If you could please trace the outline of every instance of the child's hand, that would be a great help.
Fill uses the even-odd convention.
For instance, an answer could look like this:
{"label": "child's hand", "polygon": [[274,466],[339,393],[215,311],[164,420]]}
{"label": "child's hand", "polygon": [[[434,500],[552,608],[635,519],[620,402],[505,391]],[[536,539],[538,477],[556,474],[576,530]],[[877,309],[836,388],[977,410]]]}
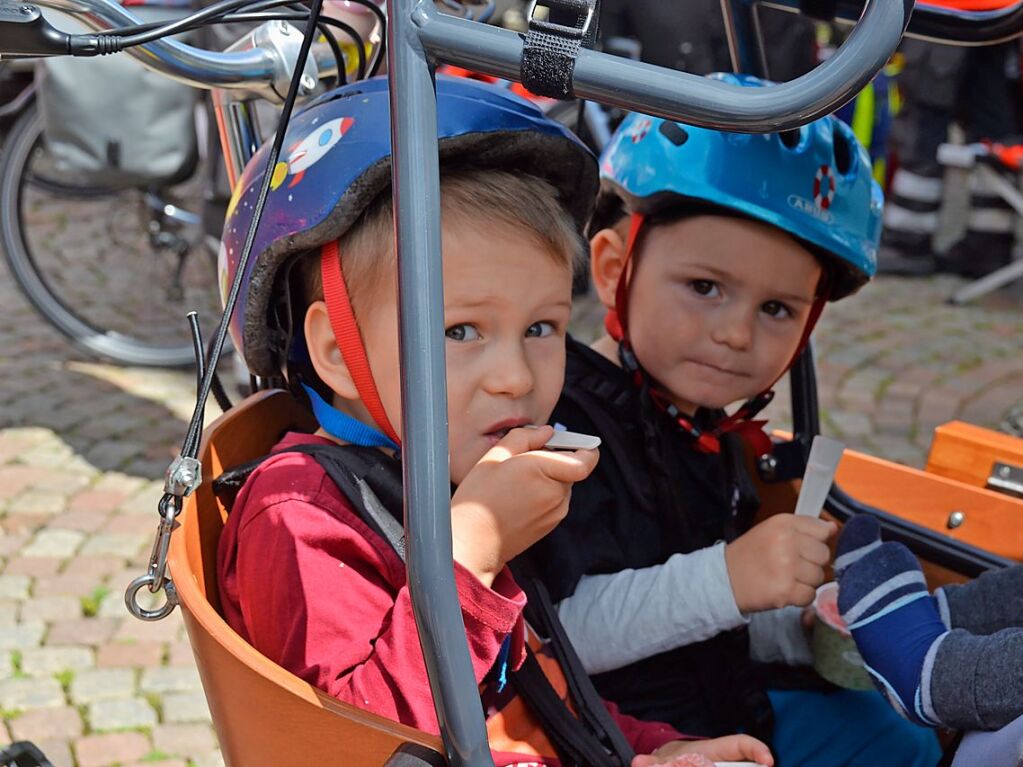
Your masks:
{"label": "child's hand", "polygon": [[673,741],[663,746],[652,754],[636,756],[631,763],[631,767],[704,767],[711,766],[717,761],[748,761],[769,767],[773,767],[774,761],[769,749],[764,743],[748,735],[733,735],[714,739],[690,741]]}
{"label": "child's hand", "polygon": [[778,514],[768,518],[726,546],[725,556],[728,573],[736,603],[741,612],[747,613],[793,605],[805,606],[813,602],[816,587],[825,581],[824,567],[830,560],[830,551],[826,542],[838,529],[834,523],[810,517],[790,514]]}
{"label": "child's hand", "polygon": [[454,559],[472,572],[488,588],[506,563],[552,530],[567,514],[572,484],[586,478],[597,464],[597,450],[554,452],[541,449],[554,432],[550,426],[534,429],[513,429],[470,470],[452,498],[452,526]]}

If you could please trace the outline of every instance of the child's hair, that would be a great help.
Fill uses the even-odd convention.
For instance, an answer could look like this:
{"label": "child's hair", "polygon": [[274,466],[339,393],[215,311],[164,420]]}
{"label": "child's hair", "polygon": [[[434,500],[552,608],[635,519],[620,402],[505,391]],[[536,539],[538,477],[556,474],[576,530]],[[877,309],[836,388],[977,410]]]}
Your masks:
{"label": "child's hair", "polygon": [[[494,222],[504,224],[540,246],[557,263],[573,270],[584,258],[585,245],[572,217],[559,199],[557,192],[551,184],[535,176],[499,170],[472,168],[443,168],[441,179],[441,199],[442,221],[471,226],[488,226]],[[356,317],[369,307],[386,274],[394,269],[394,256],[392,223],[393,207],[390,188],[374,200],[339,242],[344,277]],[[298,266],[302,293],[297,302],[299,328],[306,308],[323,296],[318,252],[304,256]]]}

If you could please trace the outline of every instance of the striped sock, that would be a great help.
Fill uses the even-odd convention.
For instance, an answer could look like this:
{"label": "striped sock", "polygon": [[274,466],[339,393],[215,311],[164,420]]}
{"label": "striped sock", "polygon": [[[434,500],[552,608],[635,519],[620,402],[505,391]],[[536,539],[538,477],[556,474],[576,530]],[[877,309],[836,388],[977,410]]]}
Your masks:
{"label": "striped sock", "polygon": [[837,543],[833,566],[836,578],[840,578],[848,567],[868,553],[881,546],[880,535],[880,526],[876,518],[870,514],[860,513],[850,518],[843,526]]}
{"label": "striped sock", "polygon": [[890,542],[870,550],[846,568],[839,580],[838,607],[878,688],[900,715],[920,725],[936,725],[937,721],[930,703],[930,672],[940,639],[948,632],[928,591],[925,578],[916,559],[904,545]]}

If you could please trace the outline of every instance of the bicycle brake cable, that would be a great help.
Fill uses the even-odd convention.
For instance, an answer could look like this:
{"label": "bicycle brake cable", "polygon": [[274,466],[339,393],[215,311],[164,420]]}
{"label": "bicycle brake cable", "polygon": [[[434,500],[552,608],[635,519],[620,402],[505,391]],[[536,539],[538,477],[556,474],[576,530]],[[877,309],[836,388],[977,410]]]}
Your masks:
{"label": "bicycle brake cable", "polygon": [[[268,171],[264,176],[241,254],[237,272],[231,285],[209,357],[205,362],[205,371],[198,389],[197,400],[179,456],[168,467],[165,479],[164,493],[158,505],[160,520],[146,573],[133,580],[125,591],[125,605],[136,618],[152,621],[168,616],[177,604],[176,591],[166,571],[170,539],[178,515],[182,511],[184,497],[192,493],[201,483],[201,464],[198,460],[199,439],[202,432],[205,406],[213,385],[213,375],[225,344],[231,317],[235,308],[270,188],[271,175]],[[319,21],[323,0],[312,0],[309,16],[277,130],[267,160],[267,169],[275,167],[282,149],[285,135],[301,85],[304,70]],[[166,602],[157,609],[147,610],[137,603],[138,593],[144,585],[152,594],[164,589]]]}

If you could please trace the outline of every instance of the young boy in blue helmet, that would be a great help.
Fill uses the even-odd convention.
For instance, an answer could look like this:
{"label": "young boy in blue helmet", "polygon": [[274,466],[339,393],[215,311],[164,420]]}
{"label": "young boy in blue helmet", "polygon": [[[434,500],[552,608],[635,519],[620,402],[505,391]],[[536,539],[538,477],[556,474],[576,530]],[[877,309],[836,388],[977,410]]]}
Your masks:
{"label": "young boy in blue helmet", "polygon": [[[744,462],[744,443],[761,456],[771,446],[754,417],[771,398],[771,389],[800,354],[826,301],[841,299],[862,286],[874,273],[882,200],[867,157],[848,127],[831,117],[780,135],[736,135],[631,114],[622,124],[601,159],[601,194],[591,229],[591,273],[595,289],[607,312],[606,333],[589,348],[570,340],[566,386],[552,419],[571,430],[600,435],[602,459],[591,475],[574,488],[568,518],[521,559],[519,567],[545,581],[568,633],[601,694],[633,715],[666,721],[686,731],[712,735],[740,730],[768,739],[783,766],[932,766],[940,754],[933,734],[896,718],[876,693],[768,691],[765,663],[810,664],[811,658],[800,616],[824,578],[834,523],[782,513],[753,526],[759,502]],[[756,80],[725,75],[737,84],[756,86]]]}
{"label": "young boy in blue helmet", "polygon": [[[247,167],[230,206],[222,254],[225,280],[233,280],[252,209],[266,172],[272,173],[270,195],[242,298],[246,310],[231,329],[251,371],[262,377],[282,377],[309,403],[320,427],[314,434],[289,433],[245,479],[232,504],[218,551],[219,590],[225,619],[261,653],[340,700],[428,732],[440,732],[403,566],[400,442],[401,421],[386,81],[371,79],[325,95],[296,117],[287,131],[288,158],[267,172],[263,151]],[[594,159],[578,141],[524,100],[477,82],[442,79],[437,82],[444,279],[454,571],[468,643],[496,765],[588,765],[628,767],[637,751],[640,765],[695,758],[772,760],[766,747],[747,735],[706,741],[685,740],[673,727],[626,717],[587,692],[585,674],[574,675],[571,697],[564,660],[571,648],[555,644],[553,656],[530,640],[522,617],[526,599],[505,564],[564,517],[572,484],[590,473],[598,458],[595,451],[556,453],[541,450],[553,431],[545,424],[561,390],[574,261],[597,184]]]}

